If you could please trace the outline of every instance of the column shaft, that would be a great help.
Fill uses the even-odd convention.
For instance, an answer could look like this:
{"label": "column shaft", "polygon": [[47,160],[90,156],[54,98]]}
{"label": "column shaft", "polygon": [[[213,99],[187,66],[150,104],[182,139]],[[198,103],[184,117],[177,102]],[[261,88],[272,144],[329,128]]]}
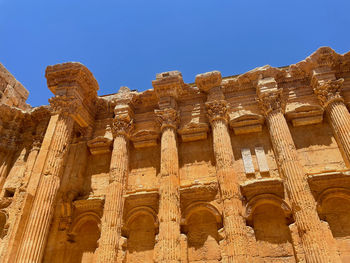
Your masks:
{"label": "column shaft", "polygon": [[176,130],[172,127],[164,127],[161,138],[161,157],[160,186],[159,191],[160,195],[159,212],[159,233],[157,246],[159,253],[159,257],[157,262],[170,263],[180,262],[181,258],[180,243],[180,222],[181,218],[180,203],[180,192],[179,190],[180,186],[178,171],[178,153],[176,141]]}
{"label": "column shaft", "polygon": [[216,161],[216,166],[217,176],[224,208],[224,213],[223,220],[225,229],[226,241],[226,253],[228,262],[249,262],[250,258],[247,252],[246,247],[247,242],[245,221],[242,215],[243,211],[241,196],[238,180],[233,167],[234,158],[228,128],[225,120],[221,119],[212,121],[213,139],[214,152]]}
{"label": "column shaft", "polygon": [[321,263],[324,262],[340,262],[339,257],[333,247],[329,247],[326,241],[332,239],[332,235],[329,229],[326,229],[321,223],[316,211],[316,204],[308,184],[303,168],[299,162],[296,149],[286,121],[281,111],[276,110],[269,113],[266,118],[272,143],[275,153],[280,171],[284,179],[288,194],[291,201],[295,220],[305,253],[307,262]]}
{"label": "column shaft", "polygon": [[101,236],[99,240],[99,246],[97,252],[97,262],[115,262],[117,258],[119,240],[121,236],[122,221],[124,205],[124,200],[123,196],[128,172],[128,156],[127,141],[124,135],[117,135],[114,140],[113,148],[110,167],[110,183],[107,189],[103,215],[101,225]]}
{"label": "column shaft", "polygon": [[335,136],[337,140],[345,161],[348,167],[350,167],[350,114],[343,101],[338,100],[328,104],[328,105],[325,109],[331,126],[333,130]]}
{"label": "column shaft", "polygon": [[51,142],[38,188],[30,213],[23,237],[21,245],[16,262],[21,262],[25,263],[34,262],[40,262],[43,255],[51,221],[53,215],[55,198],[60,185],[60,179],[64,162],[68,148],[74,122],[72,118],[64,114],[51,116],[50,122],[57,122],[54,133],[51,139]]}

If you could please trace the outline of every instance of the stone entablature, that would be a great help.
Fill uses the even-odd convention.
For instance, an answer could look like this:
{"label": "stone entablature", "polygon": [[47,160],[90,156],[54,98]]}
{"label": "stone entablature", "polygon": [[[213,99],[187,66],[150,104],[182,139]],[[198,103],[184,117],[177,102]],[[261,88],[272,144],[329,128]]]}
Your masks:
{"label": "stone entablature", "polygon": [[181,72],[177,71],[159,73],[152,82],[153,88],[140,93],[123,86],[116,94],[97,96],[99,86],[92,73],[82,64],[72,62],[49,66],[46,71],[47,85],[54,95],[49,101],[50,105],[32,108],[25,103],[29,92],[0,64],[0,257],[0,262],[243,262],[275,262],[282,259],[286,262],[347,262],[350,258],[350,157],[350,52],[342,55],[327,47],[322,47],[306,59],[296,64],[280,68],[264,66],[236,76],[222,77],[218,70],[197,75],[193,84],[184,83]]}

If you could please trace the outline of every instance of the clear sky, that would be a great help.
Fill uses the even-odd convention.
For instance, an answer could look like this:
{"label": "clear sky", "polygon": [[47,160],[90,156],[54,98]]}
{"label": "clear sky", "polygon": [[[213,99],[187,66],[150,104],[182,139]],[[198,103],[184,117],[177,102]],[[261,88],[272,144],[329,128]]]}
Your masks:
{"label": "clear sky", "polygon": [[157,73],[172,70],[180,70],[186,83],[194,82],[196,74],[218,69],[225,76],[243,73],[256,67],[268,64],[275,66],[285,66],[302,60],[321,46],[331,46],[337,53],[344,53],[350,50],[350,0],[302,0],[287,1],[279,0],[251,0],[179,0],[175,1],[163,0],[125,0],[121,1],[87,0],[33,0],[0,0],[0,61],[30,92],[28,103],[34,106],[48,104],[48,98],[52,96],[46,85],[44,74],[46,66],[69,61],[79,61],[88,67],[94,75],[100,86],[99,95],[116,93],[121,85],[141,91],[152,88],[151,83]]}

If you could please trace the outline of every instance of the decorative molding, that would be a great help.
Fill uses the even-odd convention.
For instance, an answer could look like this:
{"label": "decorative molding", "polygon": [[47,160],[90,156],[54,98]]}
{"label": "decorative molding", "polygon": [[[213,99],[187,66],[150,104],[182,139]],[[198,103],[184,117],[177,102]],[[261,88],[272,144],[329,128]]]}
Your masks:
{"label": "decorative molding", "polygon": [[99,136],[87,142],[87,146],[88,146],[92,155],[104,154],[107,153],[111,152],[111,148],[112,140],[103,136]]}
{"label": "decorative molding", "polygon": [[189,122],[184,126],[179,129],[178,132],[181,136],[182,141],[185,142],[195,141],[199,140],[203,140],[207,139],[207,133],[209,129],[208,125],[205,123],[201,123]]}
{"label": "decorative molding", "polygon": [[157,145],[157,141],[159,137],[159,132],[158,132],[154,130],[142,129],[132,134],[131,139],[135,148],[140,148],[156,146]]}

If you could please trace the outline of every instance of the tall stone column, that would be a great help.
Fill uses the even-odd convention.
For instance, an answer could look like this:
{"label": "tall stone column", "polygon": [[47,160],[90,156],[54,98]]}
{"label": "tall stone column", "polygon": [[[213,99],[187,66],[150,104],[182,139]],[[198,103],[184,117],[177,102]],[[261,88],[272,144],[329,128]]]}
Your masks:
{"label": "tall stone column", "polygon": [[231,141],[228,128],[228,123],[227,104],[221,89],[221,73],[217,71],[201,74],[196,76],[196,83],[199,88],[208,94],[208,100],[206,104],[209,120],[211,124],[213,136],[213,145],[216,164],[216,171],[224,212],[223,220],[226,240],[225,239],[226,246],[225,253],[227,257],[227,262],[251,262],[251,257],[248,252],[247,248],[248,240],[247,242],[246,224],[243,215],[243,211],[242,196],[240,192],[240,188],[237,176],[234,170],[234,158]]}
{"label": "tall stone column", "polygon": [[41,262],[46,244],[50,226],[54,211],[57,192],[58,192],[70,141],[75,121],[82,127],[91,126],[94,100],[97,96],[98,84],[89,70],[80,63],[66,63],[53,66],[49,66],[46,70],[46,76],[48,85],[50,89],[56,96],[50,99],[52,114],[43,141],[40,151],[36,159],[32,173],[30,183],[27,190],[33,199],[28,219],[27,220],[21,242],[15,261],[24,263]]}
{"label": "tall stone column", "polygon": [[330,124],[332,128],[333,132],[343,156],[345,162],[348,167],[350,167],[350,114],[348,110],[340,93],[344,79],[340,79],[336,80],[334,74],[332,79],[324,80],[318,74],[314,74],[314,92],[317,96],[321,105],[325,110]]}
{"label": "tall stone column", "polygon": [[115,118],[113,122],[113,126],[114,140],[110,166],[109,184],[107,188],[103,216],[101,222],[101,236],[98,242],[98,248],[96,252],[97,258],[97,262],[105,263],[112,262],[116,262],[121,233],[124,204],[124,200],[123,196],[125,192],[129,167],[128,138],[133,126],[132,112],[130,106],[126,105],[117,105],[115,109]]}
{"label": "tall stone column", "polygon": [[333,237],[329,229],[322,224],[318,216],[316,208],[316,203],[310,190],[304,170],[298,159],[296,148],[284,116],[284,103],[282,97],[282,89],[278,89],[276,81],[272,78],[259,80],[257,92],[261,109],[266,117],[266,123],[269,130],[271,140],[281,175],[284,181],[291,204],[295,221],[301,240],[307,262],[317,263],[328,262],[341,262],[335,247],[330,247],[329,244]]}
{"label": "tall stone column", "polygon": [[180,248],[180,222],[181,218],[180,203],[180,187],[178,159],[178,153],[176,139],[177,115],[177,111],[171,108],[167,108],[156,112],[160,121],[162,130],[161,141],[161,157],[160,180],[159,195],[160,193],[159,214],[159,228],[158,243],[157,245],[160,253],[157,262],[162,262],[171,263],[180,262],[181,258]]}
{"label": "tall stone column", "polygon": [[[22,238],[22,243],[17,258],[16,262],[40,262],[42,258],[48,234],[51,221],[53,215],[55,198],[60,185],[60,179],[73,128],[74,120],[68,115],[69,107],[57,107],[54,114],[50,120],[50,124],[55,126],[54,131],[47,131],[45,137],[51,136],[51,143],[38,188],[30,213],[24,234]],[[52,104],[62,105],[61,100],[64,98],[56,97],[51,100]],[[64,103],[73,107],[74,100],[66,100]]]}
{"label": "tall stone column", "polygon": [[156,93],[159,99],[159,110],[154,111],[161,126],[161,158],[159,195],[159,211],[158,215],[159,221],[159,232],[157,242],[157,254],[155,261],[161,263],[170,263],[181,262],[181,242],[180,223],[181,219],[180,202],[180,189],[179,166],[176,129],[178,125],[179,119],[178,113],[176,109],[176,101],[179,89],[181,89],[183,82],[181,73],[176,71],[158,74],[153,84]]}

